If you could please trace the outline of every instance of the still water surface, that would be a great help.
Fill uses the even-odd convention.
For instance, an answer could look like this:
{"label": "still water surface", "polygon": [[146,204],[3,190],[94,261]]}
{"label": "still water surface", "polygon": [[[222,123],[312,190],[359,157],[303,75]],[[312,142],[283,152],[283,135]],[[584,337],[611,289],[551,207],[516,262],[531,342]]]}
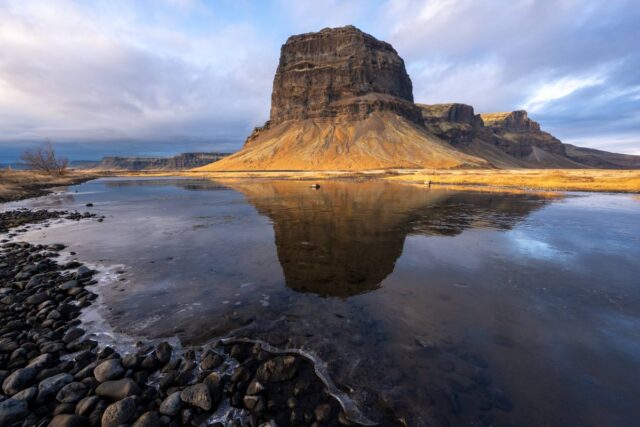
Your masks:
{"label": "still water surface", "polygon": [[389,417],[403,417],[409,425],[419,425],[632,426],[640,421],[640,200],[632,196],[599,194],[546,195],[444,191],[383,182],[326,182],[315,192],[304,181],[216,182],[186,179],[102,179],[70,188],[67,192],[22,202],[18,206],[87,210],[85,203],[94,203],[93,212],[107,216],[104,223],[89,221],[32,230],[23,237],[28,240],[66,243],[84,261],[125,267],[118,280],[101,288],[101,314],[114,330],[133,336],[153,338],[176,337],[187,347],[231,334],[263,339],[277,346],[307,348],[325,362],[335,384],[352,394],[366,414],[384,424]]}

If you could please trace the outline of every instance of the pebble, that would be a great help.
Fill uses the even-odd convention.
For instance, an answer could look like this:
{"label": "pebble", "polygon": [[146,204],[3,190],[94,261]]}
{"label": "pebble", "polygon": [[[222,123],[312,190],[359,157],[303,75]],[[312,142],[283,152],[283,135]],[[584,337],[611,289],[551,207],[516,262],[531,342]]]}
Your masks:
{"label": "pebble", "polygon": [[64,335],[62,339],[63,343],[67,344],[79,338],[84,335],[84,330],[79,328],[70,328]]}
{"label": "pebble", "polygon": [[2,389],[5,394],[9,396],[13,395],[26,388],[36,377],[38,371],[32,367],[27,367],[16,370],[5,379],[2,385]]}
{"label": "pebble", "polygon": [[49,424],[48,427],[89,427],[89,420],[86,418],[81,416],[69,414],[61,414],[55,416]]}
{"label": "pebble", "polygon": [[38,392],[38,388],[34,386],[35,387],[30,387],[19,392],[13,395],[12,398],[18,400],[23,400],[29,402],[33,400],[37,397]]}
{"label": "pebble", "polygon": [[101,422],[102,427],[117,427],[129,423],[134,417],[137,406],[137,397],[128,397],[108,406],[102,415]]}
{"label": "pebble", "polygon": [[159,410],[160,414],[170,416],[175,416],[179,411],[181,407],[181,391],[176,391],[164,399],[161,404]]}
{"label": "pebble", "polygon": [[256,375],[258,380],[265,382],[271,382],[269,381],[280,382],[292,379],[296,374],[296,359],[292,356],[277,356],[263,363],[258,369]]}
{"label": "pebble", "polygon": [[75,408],[75,412],[77,415],[88,416],[93,410],[96,405],[101,399],[97,396],[90,396],[84,398],[78,402]]}
{"label": "pebble", "polygon": [[156,411],[148,411],[142,415],[133,423],[132,427],[155,427],[160,425],[160,420]]}
{"label": "pebble", "polygon": [[120,359],[110,359],[99,364],[93,371],[94,375],[98,382],[102,382],[119,379],[123,377],[125,373],[125,370],[121,364]]}
{"label": "pebble", "polygon": [[73,381],[73,377],[67,373],[59,373],[61,374],[54,375],[41,381],[38,386],[38,393],[37,400],[40,402],[45,402],[52,397],[57,394],[59,390],[65,386]]}
{"label": "pebble", "polygon": [[26,417],[28,410],[27,402],[10,398],[0,402],[0,426],[9,426],[16,422],[20,421]]}
{"label": "pebble", "polygon": [[88,387],[84,383],[78,382],[73,382],[68,384],[61,388],[59,392],[57,393],[56,400],[61,403],[74,403],[79,401],[84,398],[88,391]]}
{"label": "pebble", "polygon": [[209,353],[200,363],[201,369],[206,370],[210,370],[215,369],[220,366],[223,362],[223,360],[221,356],[217,354],[213,353]]}
{"label": "pebble", "polygon": [[40,369],[51,366],[54,362],[55,358],[49,353],[45,353],[38,356],[32,359],[26,367],[31,367],[36,369]]}
{"label": "pebble", "polygon": [[188,386],[181,392],[180,397],[183,402],[188,403],[193,406],[200,408],[206,411],[210,410],[212,406],[212,399],[210,393],[209,388],[204,384],[199,383],[192,386]]}
{"label": "pebble", "polygon": [[164,365],[170,361],[172,354],[173,348],[169,343],[165,342],[161,342],[156,349],[156,353],[157,359],[160,365]]}
{"label": "pebble", "polygon": [[96,395],[112,400],[120,400],[130,396],[138,395],[142,392],[136,382],[130,378],[125,378],[119,380],[111,381],[107,381],[100,384],[95,390]]}

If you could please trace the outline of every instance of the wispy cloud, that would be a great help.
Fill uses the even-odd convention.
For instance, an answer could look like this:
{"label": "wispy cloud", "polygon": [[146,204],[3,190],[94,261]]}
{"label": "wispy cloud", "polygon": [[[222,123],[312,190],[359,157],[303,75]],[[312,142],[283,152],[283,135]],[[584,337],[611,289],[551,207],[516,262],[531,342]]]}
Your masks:
{"label": "wispy cloud", "polygon": [[[384,7],[384,15],[380,18],[379,27],[389,29],[385,35],[405,58],[410,68],[417,100],[428,103],[442,102],[448,100],[472,104],[480,112],[512,110],[523,107],[529,109],[545,128],[563,139],[574,139],[589,132],[592,144],[607,149],[612,133],[640,135],[640,123],[637,119],[640,103],[636,89],[640,82],[640,55],[636,42],[640,39],[640,8],[631,0],[608,2],[604,0],[516,0],[508,2],[497,1],[447,0],[424,1],[414,0],[389,0]],[[601,142],[593,142],[602,134]]]}
{"label": "wispy cloud", "polygon": [[555,81],[542,84],[534,89],[534,93],[523,103],[522,108],[532,112],[537,112],[543,108],[552,101],[555,101],[566,97],[581,89],[601,84],[604,82],[604,78],[600,76],[589,76],[587,77],[565,77]]}

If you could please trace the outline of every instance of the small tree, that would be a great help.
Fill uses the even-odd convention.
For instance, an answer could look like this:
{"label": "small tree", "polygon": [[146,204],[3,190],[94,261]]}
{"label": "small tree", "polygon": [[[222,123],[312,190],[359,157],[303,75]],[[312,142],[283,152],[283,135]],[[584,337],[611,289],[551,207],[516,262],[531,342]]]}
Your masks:
{"label": "small tree", "polygon": [[28,168],[37,171],[46,173],[52,175],[64,175],[67,171],[68,159],[64,158],[57,158],[52,145],[48,140],[43,146],[25,150],[20,158]]}

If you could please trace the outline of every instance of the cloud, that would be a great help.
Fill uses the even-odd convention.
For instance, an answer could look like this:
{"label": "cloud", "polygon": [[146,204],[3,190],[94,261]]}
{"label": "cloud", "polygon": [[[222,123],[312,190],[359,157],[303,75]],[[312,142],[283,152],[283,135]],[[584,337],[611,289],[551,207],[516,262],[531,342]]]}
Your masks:
{"label": "cloud", "polygon": [[566,97],[581,89],[601,84],[605,81],[601,76],[589,76],[587,77],[564,77],[553,82],[545,83],[534,89],[534,93],[523,103],[522,108],[531,112],[535,112],[541,110],[549,103]]}
{"label": "cloud", "polygon": [[16,142],[41,140],[94,142],[106,146],[111,141],[135,141],[165,147],[168,140],[195,146],[209,140],[212,150],[222,147],[238,148],[252,127],[268,118],[271,86],[281,44],[292,34],[352,23],[379,38],[391,42],[405,60],[414,85],[414,99],[422,103],[461,102],[473,105],[478,112],[511,110],[524,107],[548,130],[565,140],[584,140],[598,148],[630,146],[640,139],[640,50],[636,47],[640,36],[640,10],[633,0],[515,0],[511,1],[439,0],[340,0],[251,2],[247,0],[220,0],[212,3],[201,0],[96,0],[90,1],[0,0],[0,149]]}
{"label": "cloud", "polygon": [[640,80],[640,55],[636,42],[640,39],[640,8],[632,1],[609,2],[592,0],[519,0],[509,1],[436,0],[432,1],[394,0],[386,3],[378,27],[389,28],[386,36],[407,62],[413,82],[416,101],[428,103],[451,101],[470,103],[480,112],[501,111],[525,108],[548,130],[564,139],[574,139],[591,131],[590,142],[606,149],[613,133],[640,135],[640,123],[637,116],[640,106],[637,88]]}
{"label": "cloud", "polygon": [[366,31],[366,17],[377,12],[377,2],[369,0],[352,0],[348,1],[340,0],[315,0],[312,2],[307,2],[296,0],[278,0],[279,11],[284,14],[289,24],[290,30],[290,34],[301,32],[317,31],[326,27],[337,27],[347,25],[360,25]]}
{"label": "cloud", "polygon": [[138,138],[185,133],[198,136],[214,136],[232,129],[239,133],[265,119],[268,112],[264,100],[270,90],[271,78],[277,59],[267,53],[270,49],[251,26],[234,24],[222,26],[212,33],[188,37],[176,30],[155,27],[138,15],[136,9],[127,9],[125,14],[117,7],[106,10],[98,8],[87,10],[73,2],[4,2],[0,9],[0,124],[4,139],[28,139],[40,137],[97,139],[133,137]]}

